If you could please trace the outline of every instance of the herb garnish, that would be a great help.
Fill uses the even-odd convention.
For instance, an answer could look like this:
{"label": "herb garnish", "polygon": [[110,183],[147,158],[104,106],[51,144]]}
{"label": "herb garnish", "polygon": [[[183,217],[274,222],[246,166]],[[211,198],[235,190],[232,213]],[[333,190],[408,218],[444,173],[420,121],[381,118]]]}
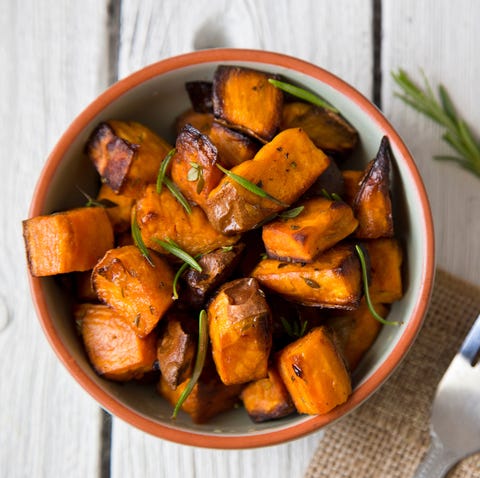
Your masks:
{"label": "herb garnish", "polygon": [[166,241],[156,238],[152,239],[161,246],[168,252],[174,255],[186,263],[191,267],[199,272],[202,272],[202,268],[194,258],[189,254],[180,248],[181,247],[168,237]]}
{"label": "herb garnish", "polygon": [[136,210],[134,208],[131,221],[131,230],[132,236],[134,243],[138,248],[149,264],[153,267],[155,266],[152,260],[149,252],[142,238],[140,229],[137,222]]}
{"label": "herb garnish", "polygon": [[176,148],[172,148],[167,154],[165,158],[163,160],[160,166],[157,178],[156,185],[156,191],[160,194],[162,190],[162,187],[164,183],[164,179],[166,176],[166,171],[170,162],[172,158],[176,152]]}
{"label": "herb garnish", "polygon": [[288,219],[297,217],[303,210],[305,206],[298,206],[300,207],[293,208],[289,210],[284,211],[278,214],[278,218],[279,217],[283,219]]}
{"label": "herb garnish", "polygon": [[193,162],[190,162],[190,168],[187,174],[187,180],[193,182],[197,181],[196,193],[200,194],[204,186],[205,182],[203,174],[203,167],[197,163]]}
{"label": "herb garnish", "polygon": [[304,89],[291,84],[270,78],[268,79],[269,83],[278,88],[292,95],[310,103],[316,106],[329,110],[333,112],[338,113],[339,111],[327,102],[315,94],[308,91]]}
{"label": "herb garnish", "polygon": [[224,168],[216,162],[216,166],[229,177],[246,189],[260,197],[268,199],[273,202],[283,207],[288,207],[289,205],[283,202],[272,196],[260,187],[248,180]]}
{"label": "herb garnish", "polygon": [[380,322],[385,325],[400,325],[404,323],[400,321],[389,321],[380,316],[375,310],[371,301],[369,291],[368,276],[366,262],[364,253],[360,245],[356,244],[355,248],[361,264],[363,284],[364,286],[364,293],[367,305],[372,316]]}
{"label": "herb garnish", "polygon": [[320,287],[320,285],[316,281],[311,279],[307,277],[302,277],[302,278],[306,284],[308,286],[315,289],[319,289]]}
{"label": "herb garnish", "polygon": [[334,192],[333,193],[329,193],[325,188],[322,188],[321,192],[324,197],[329,200],[334,201],[343,201],[341,197],[341,196]]}
{"label": "herb garnish", "polygon": [[204,366],[208,345],[208,325],[207,314],[205,310],[202,310],[199,315],[199,330],[197,351],[196,358],[192,375],[187,385],[181,394],[174,408],[171,418],[175,419],[183,404],[192,391],[199,379]]}
{"label": "herb garnish", "polygon": [[165,176],[163,179],[163,182],[167,187],[171,193],[177,200],[181,204],[188,214],[191,214],[192,210],[190,205],[186,198],[183,195],[176,185],[172,180]]}
{"label": "herb garnish", "polygon": [[435,96],[433,90],[424,74],[424,89],[415,84],[405,71],[401,69],[396,73],[392,72],[392,76],[398,86],[402,89],[402,93],[395,93],[399,98],[407,104],[428,117],[445,129],[442,139],[459,155],[436,155],[433,159],[457,162],[459,166],[480,177],[480,143],[475,140],[472,132],[465,121],[456,111],[452,101],[444,86],[440,84],[438,88],[439,101]]}
{"label": "herb garnish", "polygon": [[78,186],[76,187],[87,200],[85,207],[93,207],[112,208],[118,206],[118,204],[106,198],[100,199],[96,199],[92,197]]}
{"label": "herb garnish", "polygon": [[280,315],[280,320],[285,330],[289,336],[295,339],[303,337],[305,334],[308,323],[308,320],[303,320],[301,319],[295,320],[291,323],[284,317]]}
{"label": "herb garnish", "polygon": [[189,266],[190,265],[186,262],[185,261],[177,271],[174,277],[173,284],[173,300],[177,300],[178,298],[177,284],[179,279],[183,273]]}

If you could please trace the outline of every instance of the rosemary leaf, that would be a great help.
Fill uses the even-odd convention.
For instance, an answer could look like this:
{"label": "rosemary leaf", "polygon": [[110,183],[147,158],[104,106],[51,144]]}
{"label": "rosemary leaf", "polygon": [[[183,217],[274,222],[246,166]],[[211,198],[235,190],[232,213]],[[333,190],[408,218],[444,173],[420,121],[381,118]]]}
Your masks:
{"label": "rosemary leaf", "polygon": [[249,191],[255,194],[260,197],[265,198],[283,207],[288,207],[289,205],[283,202],[272,196],[260,187],[248,180],[224,168],[216,162],[216,166],[229,177],[236,182]]}
{"label": "rosemary leaf", "polygon": [[305,206],[298,206],[300,207],[293,208],[289,210],[284,211],[278,214],[278,218],[279,217],[283,219],[288,219],[297,217],[303,210]]}
{"label": "rosemary leaf", "polygon": [[192,391],[199,379],[205,363],[208,345],[208,325],[207,314],[205,310],[202,310],[199,315],[199,327],[198,342],[196,358],[192,375],[186,387],[180,396],[174,408],[171,418],[175,420],[181,407]]}
{"label": "rosemary leaf", "polygon": [[86,202],[85,207],[93,207],[112,208],[118,206],[118,204],[106,198],[100,199],[96,199],[92,197],[78,186],[76,186],[83,196],[87,199],[87,204]]}
{"label": "rosemary leaf", "polygon": [[163,179],[163,182],[172,194],[177,200],[181,204],[188,214],[191,214],[192,210],[190,205],[186,198],[183,195],[176,185],[172,180],[165,176]]}
{"label": "rosemary leaf", "polygon": [[190,265],[186,262],[185,261],[177,271],[174,277],[173,284],[173,300],[177,300],[178,298],[178,294],[177,287],[178,281],[181,276],[189,266]]}
{"label": "rosemary leaf", "polygon": [[269,83],[281,90],[303,100],[322,108],[329,110],[338,114],[338,110],[317,95],[297,86],[281,81],[270,78]]}
{"label": "rosemary leaf", "polygon": [[160,166],[157,178],[156,185],[156,189],[157,193],[161,194],[163,183],[164,185],[164,180],[166,176],[166,171],[170,162],[172,158],[176,152],[176,148],[172,148],[167,154],[165,158],[163,160]]}
{"label": "rosemary leaf", "polygon": [[170,239],[167,239],[167,241],[161,240],[157,238],[153,238],[155,242],[156,242],[161,246],[168,252],[177,257],[186,263],[191,267],[199,272],[202,272],[202,268],[194,258],[189,254],[180,248],[180,246]]}
{"label": "rosemary leaf", "polygon": [[137,218],[135,208],[132,215],[131,226],[131,230],[132,236],[134,243],[138,248],[149,264],[153,267],[155,266],[152,260],[149,252],[142,238],[140,229],[137,222]]}
{"label": "rosemary leaf", "polygon": [[364,288],[364,293],[366,301],[368,307],[370,312],[374,318],[380,322],[385,325],[400,325],[404,322],[394,321],[389,321],[385,319],[378,314],[374,308],[370,298],[369,289],[367,268],[366,263],[365,257],[362,248],[356,243],[355,248],[360,261],[362,272],[362,276]]}

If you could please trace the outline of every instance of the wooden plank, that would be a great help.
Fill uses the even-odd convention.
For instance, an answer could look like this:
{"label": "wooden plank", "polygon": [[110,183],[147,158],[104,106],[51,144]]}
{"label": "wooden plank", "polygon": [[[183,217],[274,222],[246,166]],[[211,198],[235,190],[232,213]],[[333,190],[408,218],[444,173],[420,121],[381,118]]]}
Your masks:
{"label": "wooden plank", "polygon": [[438,265],[475,283],[480,284],[480,249],[477,244],[480,233],[480,191],[478,178],[450,163],[433,161],[432,156],[438,154],[451,154],[449,147],[441,140],[442,130],[395,98],[392,93],[398,90],[392,82],[390,72],[401,67],[411,74],[420,84],[423,80],[421,69],[433,84],[444,83],[458,108],[480,138],[480,110],[478,106],[478,79],[480,75],[480,63],[478,59],[480,4],[477,0],[458,0],[452,9],[452,2],[445,0],[404,1],[386,0],[383,6],[384,27],[383,50],[383,109],[405,140],[416,160],[425,182],[432,205],[436,233]]}
{"label": "wooden plank", "polygon": [[[371,96],[372,80],[371,10],[363,0],[334,2],[311,0],[281,0],[260,2],[251,0],[198,0],[194,2],[123,0],[122,5],[120,46],[118,70],[121,78],[145,65],[173,55],[210,47],[230,47],[259,48],[293,55],[329,69],[355,86],[367,96]],[[221,451],[197,449],[169,443],[146,435],[115,419],[112,434],[112,477],[174,476],[197,477],[227,476],[231,478],[254,476],[282,478],[302,475],[322,436],[318,433],[291,443],[260,450]]]}
{"label": "wooden plank", "polygon": [[21,221],[26,218],[33,189],[47,155],[72,118],[106,86],[106,1],[91,0],[79,2],[72,0],[62,2],[27,0],[20,2],[0,2],[0,62],[2,69],[0,80],[0,142],[3,146],[2,173],[0,177],[2,244],[0,251],[0,368],[2,403],[0,410],[0,468],[2,477],[35,476],[91,477],[98,475],[99,457],[100,409],[69,375],[57,359],[48,344],[36,318],[29,294],[21,227]]}

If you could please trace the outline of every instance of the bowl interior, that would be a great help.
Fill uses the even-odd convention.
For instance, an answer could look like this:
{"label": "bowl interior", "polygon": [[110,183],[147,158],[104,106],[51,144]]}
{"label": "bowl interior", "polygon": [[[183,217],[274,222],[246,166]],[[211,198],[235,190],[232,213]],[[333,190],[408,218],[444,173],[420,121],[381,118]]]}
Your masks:
{"label": "bowl interior", "polygon": [[[340,110],[359,132],[361,144],[348,166],[363,167],[376,154],[382,135],[389,134],[395,161],[392,173],[396,232],[405,250],[405,297],[393,306],[389,318],[405,322],[401,327],[385,326],[376,342],[357,369],[353,377],[355,390],[351,400],[334,412],[323,417],[295,416],[263,424],[253,424],[242,408],[221,415],[204,425],[196,425],[182,412],[174,423],[169,419],[173,407],[156,394],[155,385],[119,384],[102,379],[91,368],[76,333],[70,308],[71,300],[58,278],[32,279],[40,318],[52,345],[78,381],[107,409],[131,423],[153,434],[196,445],[230,447],[227,443],[208,441],[207,436],[259,437],[258,444],[272,443],[303,434],[331,421],[362,401],[384,381],[405,352],[419,328],[429,292],[428,277],[433,266],[427,256],[433,254],[429,225],[430,215],[420,178],[404,145],[379,112],[358,93],[338,79],[318,68],[301,63],[302,68],[290,69],[292,62],[288,57],[247,54],[228,60],[229,56],[210,58],[205,54],[190,57],[181,67],[156,65],[119,83],[89,107],[66,133],[49,159],[50,172],[45,170],[34,198],[31,214],[43,214],[84,204],[84,200],[77,187],[94,194],[99,185],[96,172],[84,154],[84,146],[89,135],[100,121],[110,119],[134,120],[143,123],[174,144],[173,120],[190,105],[183,83],[193,80],[211,80],[218,63],[241,65],[281,74],[287,79],[319,94]],[[250,446],[254,443],[236,441],[235,446]],[[278,438],[271,437],[278,432]]]}

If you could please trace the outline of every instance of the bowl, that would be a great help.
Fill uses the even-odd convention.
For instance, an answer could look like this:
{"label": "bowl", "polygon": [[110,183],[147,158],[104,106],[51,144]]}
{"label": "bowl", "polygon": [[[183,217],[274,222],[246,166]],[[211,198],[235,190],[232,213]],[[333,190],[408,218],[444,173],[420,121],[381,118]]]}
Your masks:
{"label": "bowl", "polygon": [[76,332],[71,313],[71,298],[56,278],[30,278],[31,290],[38,317],[49,342],[60,360],[75,379],[103,408],[133,426],[155,436],[183,444],[213,448],[250,448],[282,443],[319,430],[344,416],[370,397],[388,378],[407,353],[421,327],[430,297],[434,273],[434,244],[431,212],[423,183],[411,154],[393,127],[376,107],[350,85],[322,68],[292,57],[265,51],[233,49],[213,49],[176,56],[148,66],[113,85],[97,98],[73,121],[49,155],[36,187],[29,212],[30,217],[85,204],[76,187],[91,191],[98,180],[95,171],[83,152],[87,139],[100,120],[114,119],[140,121],[173,143],[171,121],[190,105],[183,83],[193,80],[211,80],[216,67],[221,64],[239,65],[280,74],[289,81],[317,93],[339,109],[359,132],[360,142],[352,162],[362,168],[376,153],[382,137],[388,135],[394,157],[392,184],[396,230],[405,251],[404,276],[405,296],[393,305],[389,318],[404,321],[401,327],[384,326],[378,338],[353,375],[353,392],[347,402],[324,415],[313,416],[297,415],[274,421],[254,425],[242,407],[218,416],[208,424],[196,425],[183,413],[174,422],[170,419],[172,407],[157,394],[154,386],[116,383],[103,379],[94,372],[88,361]]}

